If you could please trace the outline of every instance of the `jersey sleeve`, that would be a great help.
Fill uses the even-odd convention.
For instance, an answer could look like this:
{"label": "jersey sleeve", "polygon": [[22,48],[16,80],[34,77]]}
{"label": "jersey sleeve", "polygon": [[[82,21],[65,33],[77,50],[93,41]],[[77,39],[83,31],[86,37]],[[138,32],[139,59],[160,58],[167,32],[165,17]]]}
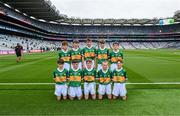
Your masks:
{"label": "jersey sleeve", "polygon": [[121,51],[120,53],[122,57],[123,60],[123,53]]}
{"label": "jersey sleeve", "polygon": [[128,78],[127,73],[125,69],[124,71],[124,75],[127,80]]}
{"label": "jersey sleeve", "polygon": [[100,71],[96,72],[96,78],[99,78],[100,76]]}
{"label": "jersey sleeve", "polygon": [[61,50],[58,54],[60,60],[61,56]]}
{"label": "jersey sleeve", "polygon": [[80,53],[83,57],[84,56],[85,50],[85,48],[81,49],[80,48]]}
{"label": "jersey sleeve", "polygon": [[97,56],[97,49],[94,47],[95,56]]}
{"label": "jersey sleeve", "polygon": [[95,69],[94,72],[95,78],[97,78],[97,71]]}
{"label": "jersey sleeve", "polygon": [[113,77],[113,73],[114,72],[110,71],[110,76],[111,80]]}
{"label": "jersey sleeve", "polygon": [[69,78],[69,72],[70,71],[66,70],[66,77]]}
{"label": "jersey sleeve", "polygon": [[81,72],[82,79],[83,77],[84,79],[84,74],[85,70],[84,68]]}
{"label": "jersey sleeve", "polygon": [[108,59],[111,59],[111,52],[112,51],[108,50]]}
{"label": "jersey sleeve", "polygon": [[53,74],[53,78],[56,78],[56,74],[54,70]]}

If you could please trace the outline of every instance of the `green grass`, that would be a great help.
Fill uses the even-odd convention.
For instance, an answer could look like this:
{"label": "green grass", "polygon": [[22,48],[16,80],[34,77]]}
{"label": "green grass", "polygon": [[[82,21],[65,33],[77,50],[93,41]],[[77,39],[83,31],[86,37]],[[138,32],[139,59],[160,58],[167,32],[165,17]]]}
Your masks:
{"label": "green grass", "polygon": [[[180,115],[180,85],[127,85],[128,91],[128,101],[116,100],[87,100],[89,101],[84,100],[78,101],[79,100],[71,101],[69,100],[57,102],[53,93],[54,91],[54,85],[0,85],[0,115],[51,115],[55,114],[70,115]],[[123,52],[125,61],[124,66],[127,71],[128,77],[128,82],[135,83],[142,83],[165,82],[180,82],[180,50],[127,50]],[[52,72],[56,67],[57,52],[46,52],[48,53],[32,54],[27,54],[23,55],[23,60],[19,63],[15,63],[15,55],[0,56],[0,83],[53,83]]]}

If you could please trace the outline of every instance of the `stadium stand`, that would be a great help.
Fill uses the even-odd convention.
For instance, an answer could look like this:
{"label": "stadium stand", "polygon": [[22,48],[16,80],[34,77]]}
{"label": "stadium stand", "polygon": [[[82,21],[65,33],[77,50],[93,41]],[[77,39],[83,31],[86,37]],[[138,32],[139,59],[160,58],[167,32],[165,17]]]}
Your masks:
{"label": "stadium stand", "polygon": [[[50,17],[46,20],[43,21],[38,19],[33,18],[24,13],[27,12],[21,12],[17,11],[14,7],[16,7],[16,2],[13,2],[13,7],[6,4],[4,4],[9,2],[2,1],[4,2],[0,2],[0,17],[1,15],[0,22],[0,50],[12,50],[17,43],[21,43],[25,50],[54,50],[58,49],[60,45],[60,41],[64,40],[71,41],[78,38],[82,43],[88,37],[93,39],[94,43],[98,41],[99,38],[103,38],[107,40],[107,47],[110,48],[112,47],[112,41],[120,41],[122,49],[151,49],[174,48],[180,48],[180,23],[176,23],[169,25],[159,25],[158,23],[159,19],[147,19],[143,19],[139,20],[135,19],[124,20],[120,19],[114,20],[106,19],[102,20],[94,19],[86,20],[88,19],[81,19],[81,24],[77,19],[73,19],[75,20],[65,17],[61,17],[62,21],[58,20],[53,23],[49,21]],[[178,22],[179,15],[176,11],[175,17]],[[88,21],[91,25],[85,25]],[[83,43],[79,46],[84,46]],[[98,47],[97,43],[94,46]],[[69,22],[68,24],[62,24]],[[140,25],[134,25],[138,23]],[[119,23],[121,25],[115,25]],[[109,24],[111,25],[106,25],[106,23]],[[94,25],[99,24],[101,25]]]}

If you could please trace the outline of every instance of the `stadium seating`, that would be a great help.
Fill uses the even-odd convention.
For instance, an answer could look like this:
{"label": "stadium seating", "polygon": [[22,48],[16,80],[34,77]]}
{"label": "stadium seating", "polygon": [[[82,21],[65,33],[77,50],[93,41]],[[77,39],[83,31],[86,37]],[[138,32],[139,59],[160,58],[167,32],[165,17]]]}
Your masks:
{"label": "stadium seating", "polygon": [[0,35],[0,44],[1,48],[0,50],[9,50],[14,49],[14,47],[18,44],[16,43],[20,43],[20,45],[22,45],[25,50],[38,50],[42,49],[47,50],[56,50],[59,45],[60,42],[46,41],[33,39],[24,37],[13,36],[9,35]]}

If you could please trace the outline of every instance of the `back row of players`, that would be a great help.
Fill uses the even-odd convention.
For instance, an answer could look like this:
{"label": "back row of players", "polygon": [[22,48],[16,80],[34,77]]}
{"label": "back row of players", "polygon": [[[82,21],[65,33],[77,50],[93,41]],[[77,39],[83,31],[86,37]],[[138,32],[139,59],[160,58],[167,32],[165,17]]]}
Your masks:
{"label": "back row of players", "polygon": [[[97,79],[99,83],[98,90],[98,99],[102,99],[105,94],[108,96],[108,99],[111,99],[113,93],[113,99],[115,99],[120,96],[124,100],[126,100],[126,96],[127,92],[125,85],[125,81],[127,80],[127,77],[125,69],[123,69],[123,54],[121,50],[119,48],[119,43],[114,41],[113,45],[113,49],[109,50],[105,45],[105,41],[100,39],[99,44],[99,49],[96,49],[93,45],[92,40],[88,39],[86,41],[86,47],[82,49],[80,48],[79,47],[79,41],[74,39],[73,44],[71,51],[68,47],[68,43],[65,41],[62,42],[61,52],[60,50],[59,55],[59,59],[57,62],[58,67],[57,68],[53,73],[54,79],[56,83],[55,88],[55,95],[57,96],[57,100],[60,100],[62,95],[65,100],[69,94],[69,99],[73,100],[76,96],[79,100],[83,97],[82,92],[81,85],[82,79],[84,82],[84,95],[85,99],[89,99],[89,93],[92,97],[92,99],[96,99],[96,85],[95,80]],[[69,87],[67,87],[67,80],[69,80]],[[96,70],[96,59],[98,64]],[[112,88],[112,81],[113,83],[113,91]],[[109,65],[110,63],[110,67],[109,69]]]}

